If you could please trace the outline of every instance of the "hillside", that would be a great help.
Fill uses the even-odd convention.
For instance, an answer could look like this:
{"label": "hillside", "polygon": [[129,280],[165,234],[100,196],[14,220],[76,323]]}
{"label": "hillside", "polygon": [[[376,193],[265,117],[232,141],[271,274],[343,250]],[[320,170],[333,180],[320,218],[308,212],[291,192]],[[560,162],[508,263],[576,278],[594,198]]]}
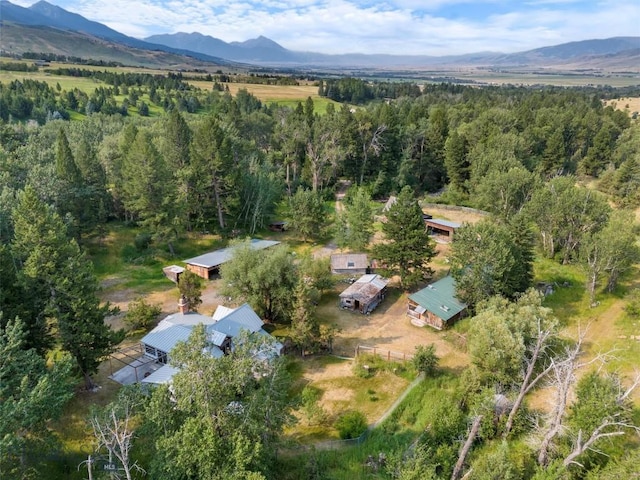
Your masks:
{"label": "hillside", "polygon": [[178,55],[158,50],[145,50],[131,47],[78,32],[71,32],[49,27],[20,25],[3,22],[0,40],[0,50],[16,53],[33,52],[43,52],[92,59],[117,62],[125,65],[146,67],[181,68],[189,69],[198,68],[214,68],[220,65],[210,62],[206,62],[182,55]]}

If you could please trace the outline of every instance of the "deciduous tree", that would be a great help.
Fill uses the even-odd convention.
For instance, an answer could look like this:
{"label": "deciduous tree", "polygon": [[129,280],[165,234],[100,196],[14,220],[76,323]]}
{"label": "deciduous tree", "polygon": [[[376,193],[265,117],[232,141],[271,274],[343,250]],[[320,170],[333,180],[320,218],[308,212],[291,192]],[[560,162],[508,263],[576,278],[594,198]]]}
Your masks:
{"label": "deciduous tree", "polygon": [[290,253],[284,245],[278,246],[265,250],[253,250],[248,241],[235,245],[232,259],[221,266],[221,274],[224,284],[222,288],[223,294],[231,297],[237,302],[247,302],[251,305],[258,315],[270,321],[282,321],[289,320],[291,311],[292,295],[298,280],[297,270]]}

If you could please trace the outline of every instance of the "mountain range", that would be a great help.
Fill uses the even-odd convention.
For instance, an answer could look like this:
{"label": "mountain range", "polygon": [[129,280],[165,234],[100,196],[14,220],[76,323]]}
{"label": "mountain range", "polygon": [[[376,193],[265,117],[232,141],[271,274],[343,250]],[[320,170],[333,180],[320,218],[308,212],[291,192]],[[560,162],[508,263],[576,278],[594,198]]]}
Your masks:
{"label": "mountain range", "polygon": [[451,56],[356,54],[331,55],[312,52],[291,51],[263,36],[243,42],[228,42],[196,32],[156,35],[143,39],[127,36],[98,22],[92,21],[42,0],[25,9],[6,0],[0,0],[0,20],[1,24],[0,49],[9,53],[22,53],[26,51],[60,54],[117,61],[127,64],[150,66],[163,66],[210,64],[232,66],[246,64],[287,67],[412,68],[452,65],[537,68],[544,67],[640,72],[640,37],[617,37],[573,42],[516,53],[482,52]]}

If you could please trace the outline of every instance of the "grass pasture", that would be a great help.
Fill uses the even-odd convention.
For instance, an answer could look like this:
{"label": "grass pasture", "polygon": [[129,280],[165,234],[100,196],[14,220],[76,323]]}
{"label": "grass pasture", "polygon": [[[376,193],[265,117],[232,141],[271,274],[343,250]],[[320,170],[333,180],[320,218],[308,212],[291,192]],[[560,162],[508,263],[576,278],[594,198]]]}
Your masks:
{"label": "grass pasture", "polygon": [[387,457],[405,452],[425,428],[436,420],[439,414],[439,406],[446,402],[450,402],[452,395],[458,387],[457,375],[445,372],[433,378],[429,378],[419,383],[380,426],[371,432],[364,442],[356,445],[347,445],[329,450],[318,449],[302,450],[298,448],[295,452],[285,452],[280,456],[275,477],[281,480],[296,480],[302,478],[310,478],[313,471],[323,472],[323,478],[329,478],[333,480],[376,479],[390,478],[383,471],[377,472],[364,465],[369,456],[377,457],[382,451]]}
{"label": "grass pasture", "polygon": [[[239,90],[245,89],[265,104],[275,104],[295,108],[299,101],[303,103],[310,96],[314,102],[314,108],[316,112],[322,114],[326,112],[326,108],[328,104],[332,103],[338,106],[341,105],[331,100],[318,95],[318,87],[312,84],[294,85],[273,85],[242,83],[225,83],[224,85],[229,88],[230,95],[235,96]],[[189,81],[188,83],[204,90],[211,90],[213,82],[203,81]]]}
{"label": "grass pasture", "polygon": [[367,379],[359,376],[354,373],[354,361],[330,356],[320,356],[318,357],[294,360],[299,364],[298,368],[301,373],[296,389],[301,391],[304,386],[309,385],[316,388],[322,392],[319,403],[326,415],[326,420],[318,424],[309,422],[302,413],[298,410],[299,423],[288,430],[287,435],[290,440],[304,444],[321,440],[338,440],[338,434],[333,425],[340,414],[352,410],[358,410],[365,415],[369,424],[377,422],[405,388],[410,384],[406,377],[415,375],[408,364],[372,360],[372,367],[377,371]]}
{"label": "grass pasture", "polygon": [[618,99],[608,100],[604,101],[604,106],[611,106],[616,109],[628,112],[631,116],[632,114],[640,112],[640,97],[623,97]]}
{"label": "grass pasture", "polygon": [[90,95],[98,86],[108,86],[105,83],[93,78],[86,78],[55,75],[43,71],[33,72],[0,71],[0,83],[8,83],[17,80],[29,79],[46,83],[50,86],[55,88],[58,83],[63,90],[71,91],[75,88]]}

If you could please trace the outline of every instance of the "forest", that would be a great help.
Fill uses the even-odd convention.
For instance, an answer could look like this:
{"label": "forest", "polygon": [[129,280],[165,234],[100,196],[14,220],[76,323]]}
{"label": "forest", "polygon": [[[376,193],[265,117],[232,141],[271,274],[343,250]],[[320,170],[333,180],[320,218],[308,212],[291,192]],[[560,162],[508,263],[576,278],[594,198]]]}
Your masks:
{"label": "forest", "polygon": [[[602,100],[616,94],[610,89],[495,86],[372,84],[355,79],[319,81],[319,94],[340,102],[318,114],[310,97],[293,107],[264,103],[243,89],[234,98],[225,88],[198,89],[181,76],[104,72],[91,74],[99,82],[93,92],[30,80],[0,83],[0,474],[1,478],[39,478],[55,461],[59,440],[50,427],[74,396],[96,388],[94,378],[99,365],[123,340],[125,332],[110,329],[103,320],[115,310],[100,300],[100,282],[87,247],[101,243],[115,224],[134,228],[136,248],[171,258],[182,240],[206,234],[228,240],[261,234],[273,220],[286,219],[302,244],[334,238],[342,249],[371,252],[403,293],[430,279],[434,246],[424,230],[420,201],[465,206],[490,212],[485,221],[459,229],[449,261],[461,298],[473,309],[462,330],[471,362],[462,372],[439,370],[434,352],[427,348],[416,354],[415,368],[425,376],[422,391],[448,390],[449,395],[431,406],[433,417],[419,435],[403,443],[398,440],[399,418],[392,417],[369,439],[384,454],[366,474],[368,478],[425,479],[607,479],[637,472],[639,422],[633,392],[639,381],[605,369],[609,353],[585,358],[584,325],[577,325],[555,313],[533,287],[537,261],[579,270],[590,306],[608,294],[628,298],[627,314],[637,319],[640,301],[631,286],[640,259],[635,211],[640,205],[640,126],[627,110],[603,106]],[[315,451],[278,456],[295,409],[315,402],[292,391],[284,357],[257,376],[246,347],[215,361],[202,355],[204,338],[201,331],[171,355],[183,368],[171,391],[164,387],[150,393],[124,387],[112,403],[88,417],[98,447],[117,454],[120,478],[206,479],[343,478],[326,470],[335,459]],[[327,288],[323,266],[295,260],[283,250],[270,255],[259,278],[257,262],[247,250],[222,271],[230,297],[249,301],[264,319],[288,326],[297,353],[321,355],[331,343],[332,330],[314,316],[314,306]],[[374,203],[393,195],[398,199],[379,228],[386,242],[373,243]],[[556,398],[553,411],[540,413],[527,405],[526,397],[544,385]],[[339,182],[350,181],[342,215],[329,210]],[[495,400],[497,394],[509,399],[506,407]],[[418,413],[401,421],[419,423]]]}

